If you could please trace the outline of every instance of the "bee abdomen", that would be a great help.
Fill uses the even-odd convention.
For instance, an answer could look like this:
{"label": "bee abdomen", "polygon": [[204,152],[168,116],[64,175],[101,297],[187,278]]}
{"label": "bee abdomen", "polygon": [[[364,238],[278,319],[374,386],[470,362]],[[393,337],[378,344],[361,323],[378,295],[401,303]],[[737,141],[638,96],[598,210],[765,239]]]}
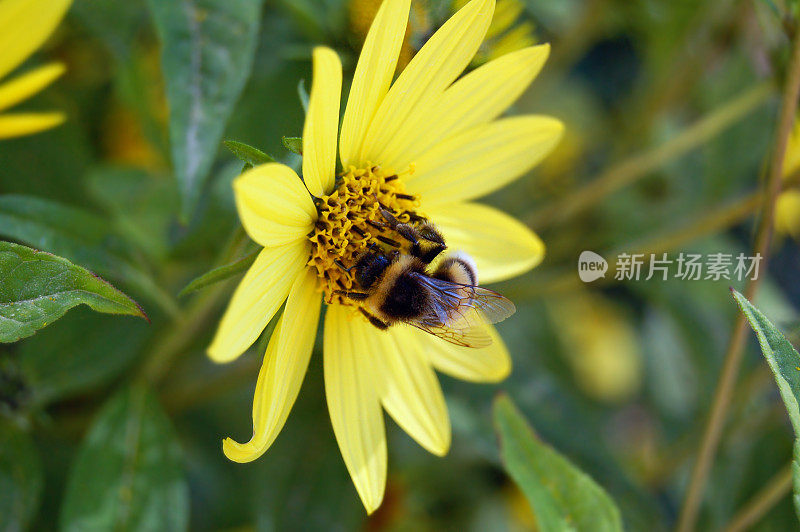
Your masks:
{"label": "bee abdomen", "polygon": [[470,256],[462,252],[458,252],[443,260],[434,273],[433,277],[454,283],[466,285],[477,286],[478,282],[477,269],[473,260]]}
{"label": "bee abdomen", "polygon": [[380,306],[380,312],[391,319],[398,320],[408,320],[422,315],[425,311],[429,304],[429,297],[427,289],[409,272],[403,272],[395,279],[394,283],[390,286]]}

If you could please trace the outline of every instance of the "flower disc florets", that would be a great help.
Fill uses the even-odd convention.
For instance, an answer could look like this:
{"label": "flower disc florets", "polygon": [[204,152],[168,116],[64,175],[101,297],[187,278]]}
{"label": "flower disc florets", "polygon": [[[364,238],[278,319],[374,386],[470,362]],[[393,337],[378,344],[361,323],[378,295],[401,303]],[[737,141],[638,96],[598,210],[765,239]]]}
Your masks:
{"label": "flower disc florets", "polygon": [[313,245],[309,265],[316,269],[326,301],[352,305],[351,301],[333,293],[338,290],[351,290],[355,287],[354,272],[347,271],[368,247],[377,245],[383,248],[396,248],[403,245],[402,238],[389,227],[381,209],[388,210],[400,223],[415,223],[426,221],[416,210],[419,205],[419,199],[406,193],[402,178],[396,173],[385,171],[380,166],[369,166],[363,169],[351,167],[337,178],[337,186],[332,192],[316,201],[318,216],[314,231],[308,236]]}

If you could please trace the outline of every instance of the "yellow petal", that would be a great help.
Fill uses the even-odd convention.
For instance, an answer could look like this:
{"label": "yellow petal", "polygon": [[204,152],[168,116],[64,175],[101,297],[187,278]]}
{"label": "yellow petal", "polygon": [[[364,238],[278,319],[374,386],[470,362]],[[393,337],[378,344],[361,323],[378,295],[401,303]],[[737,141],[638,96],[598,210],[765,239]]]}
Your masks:
{"label": "yellow petal", "polygon": [[473,127],[493,120],[513,104],[532,82],[543,66],[549,54],[549,45],[539,45],[514,52],[488,63],[469,73],[449,87],[429,112],[416,116],[417,122],[412,128],[418,131],[425,131],[425,135],[409,135],[405,137],[406,144],[397,144],[396,158],[381,160],[382,165],[391,168],[405,168],[426,151],[443,140]]}
{"label": "yellow petal", "polygon": [[385,0],[381,6],[373,21],[363,46],[354,75],[342,124],[339,147],[342,166],[347,169],[350,164],[360,168],[366,162],[358,159],[367,129],[390,86],[396,67],[400,50],[403,42],[410,9],[410,0]]}
{"label": "yellow petal", "polygon": [[6,109],[18,103],[35,94],[50,84],[65,71],[64,65],[59,63],[51,63],[20,76],[15,79],[0,85],[0,110]]}
{"label": "yellow petal", "polygon": [[534,35],[534,25],[528,22],[520,24],[498,39],[490,48],[488,58],[491,60],[498,58],[518,50],[531,46],[536,43],[536,39]]}
{"label": "yellow petal", "polygon": [[491,24],[487,32],[486,38],[489,39],[501,33],[512,26],[524,9],[523,3],[519,0],[497,0],[495,11]]}
{"label": "yellow petal", "polygon": [[492,344],[483,348],[475,348],[463,347],[455,345],[421,331],[414,330],[429,359],[437,370],[463,380],[475,382],[498,382],[506,378],[511,373],[511,359],[505,344],[493,325],[487,325],[487,330],[492,339]]}
{"label": "yellow petal", "polygon": [[788,140],[783,165],[783,172],[782,174],[784,178],[791,176],[800,170],[800,120],[795,119],[792,130]]}
{"label": "yellow petal", "polygon": [[425,352],[409,326],[397,325],[386,331],[381,331],[373,327],[371,333],[376,345],[372,351],[381,364],[384,384],[382,398],[384,407],[400,426],[422,446],[430,452],[440,456],[445,455],[449,449],[451,438],[451,430],[447,408],[438,379]]}
{"label": "yellow petal", "polygon": [[302,169],[305,182],[312,194],[319,197],[331,191],[335,180],[336,150],[341,92],[342,72],[340,59],[334,51],[326,47],[316,47],[313,52],[313,79],[303,133],[303,154]]}
{"label": "yellow petal", "polygon": [[796,190],[787,190],[778,197],[775,207],[775,230],[780,234],[789,234],[796,238],[800,238],[800,191]]}
{"label": "yellow petal", "polygon": [[241,221],[251,238],[263,246],[276,246],[304,238],[312,228],[317,216],[316,210],[308,192],[295,172],[287,166],[276,163],[268,163],[251,169],[235,179],[233,185],[237,208]]}
{"label": "yellow petal", "polygon": [[366,328],[371,327],[361,316],[353,316],[351,311],[342,305],[333,304],[327,307],[324,332],[324,375],[327,401],[333,429],[345,464],[366,510],[370,514],[380,506],[384,494],[387,470],[387,453],[385,432],[379,392],[383,388],[375,358],[378,354],[370,351],[371,344],[367,335],[374,333]]}
{"label": "yellow petal", "polygon": [[254,397],[253,414],[254,431],[252,439],[243,445],[227,437],[223,442],[223,451],[229,459],[238,462],[249,462],[261,456],[273,442],[281,430],[298,395],[313,349],[320,312],[321,294],[317,291],[318,283],[317,275],[306,267],[297,277],[289,293],[284,312],[269,342],[257,383]]}
{"label": "yellow petal", "polygon": [[503,119],[487,124],[477,126],[447,139],[421,156],[416,162],[416,172],[407,178],[407,185],[410,192],[421,197],[424,205],[448,203],[479,197],[504,186],[531,169],[555,147],[563,131],[563,123],[550,117],[529,115]]}
{"label": "yellow petal", "polygon": [[0,79],[18,66],[36,50],[51,35],[71,4],[73,0],[2,0],[0,4]]}
{"label": "yellow petal", "polygon": [[227,362],[233,360],[250,347],[269,322],[286,298],[293,283],[299,272],[304,268],[309,256],[309,242],[305,240],[298,241],[272,248],[266,248],[261,251],[235,291],[227,309],[221,320],[216,334],[208,350],[209,357],[216,362]]}
{"label": "yellow petal", "polygon": [[474,203],[456,203],[432,206],[426,209],[426,214],[442,233],[449,250],[463,250],[475,260],[480,284],[502,281],[521,274],[538,265],[543,259],[545,252],[545,246],[538,236],[516,219],[492,207]]}
{"label": "yellow petal", "polygon": [[[494,0],[472,0],[469,4],[456,13],[438,30],[415,56],[393,85],[378,109],[369,127],[362,149],[360,160],[388,166],[386,161],[396,160],[398,147],[406,144],[408,136],[416,136],[422,133],[413,127],[417,116],[427,113],[444,91],[467,66],[482,42],[494,11]],[[405,169],[393,168],[398,171]]]}
{"label": "yellow petal", "polygon": [[65,118],[65,114],[58,112],[50,112],[48,113],[17,113],[0,115],[0,139],[12,138],[40,132],[54,127],[64,122]]}

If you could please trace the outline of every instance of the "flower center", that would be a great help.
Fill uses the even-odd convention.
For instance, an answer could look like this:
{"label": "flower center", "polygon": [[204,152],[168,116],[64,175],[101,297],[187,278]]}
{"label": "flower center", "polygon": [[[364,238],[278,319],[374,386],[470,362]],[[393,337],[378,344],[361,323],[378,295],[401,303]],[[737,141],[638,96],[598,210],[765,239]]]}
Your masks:
{"label": "flower center", "polygon": [[334,293],[338,290],[348,291],[357,288],[353,271],[348,271],[367,248],[377,246],[385,250],[402,248],[405,244],[401,236],[391,229],[380,209],[385,209],[401,223],[413,223],[427,220],[415,211],[419,205],[418,198],[405,193],[405,187],[400,176],[375,165],[364,169],[350,168],[337,178],[337,186],[332,193],[317,200],[318,219],[309,238],[313,245],[308,266],[315,268],[320,279],[320,287],[329,303],[335,302],[354,306],[352,301]]}

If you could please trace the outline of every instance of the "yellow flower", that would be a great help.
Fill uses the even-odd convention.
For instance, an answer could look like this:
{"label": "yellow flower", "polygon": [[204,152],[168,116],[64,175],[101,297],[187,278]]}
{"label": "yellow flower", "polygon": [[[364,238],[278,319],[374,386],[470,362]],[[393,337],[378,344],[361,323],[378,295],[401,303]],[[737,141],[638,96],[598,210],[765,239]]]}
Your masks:
{"label": "yellow flower", "polygon": [[641,349],[636,331],[615,305],[605,298],[586,290],[553,302],[549,307],[577,382],[586,393],[600,400],[611,402],[624,401],[636,393],[641,386],[643,369]]}
{"label": "yellow flower", "polygon": [[[0,80],[8,74],[34,53],[53,32],[71,4],[72,0],[0,0]],[[51,63],[26,73],[0,85],[0,139],[15,137],[36,133],[54,127],[64,121],[64,115],[58,112],[36,113],[3,113],[8,109],[44,89],[64,72],[64,66],[59,63]]]}
{"label": "yellow flower", "polygon": [[790,235],[796,239],[800,239],[800,190],[787,190],[778,196],[775,208],[775,229],[779,234],[786,235]]}
{"label": "yellow flower", "polygon": [[[796,239],[800,239],[800,190],[790,189],[781,193],[777,200],[775,208],[775,229],[778,234],[784,235],[788,234]],[[800,172],[800,120],[795,120],[792,132],[788,140],[783,167],[783,178],[787,179]]]}
{"label": "yellow flower", "polygon": [[[537,41],[534,33],[535,27],[530,21],[518,22],[524,10],[524,3],[519,0],[497,0],[494,15],[486,36],[486,40],[473,60],[473,64],[481,64],[517,50],[534,45]],[[466,4],[468,0],[454,0],[453,5],[457,10]]]}
{"label": "yellow flower", "polygon": [[545,62],[549,49],[546,45],[523,49],[480,67],[456,81],[479,48],[492,18],[494,0],[474,0],[444,23],[392,84],[410,10],[410,0],[386,0],[376,16],[360,54],[339,135],[338,152],[343,170],[336,176],[337,138],[342,71],[338,55],[326,47],[313,52],[313,79],[304,131],[303,181],[288,166],[272,163],[253,168],[234,180],[237,209],[248,235],[264,247],[235,292],[208,352],[215,362],[231,361],[251,346],[284,302],[285,307],[268,345],[256,387],[253,408],[254,435],[247,444],[225,439],[222,450],[231,461],[250,462],[264,453],[279,433],[297,396],[312,352],[323,299],[327,302],[324,329],[324,376],[329,413],[342,456],[365,508],[371,513],[380,505],[386,484],[387,456],[383,409],[424,448],[439,456],[448,452],[451,436],[447,410],[434,368],[464,380],[490,382],[502,380],[510,371],[510,357],[501,339],[491,327],[492,345],[478,349],[459,347],[405,325],[394,325],[384,332],[371,325],[350,302],[334,292],[355,286],[351,275],[335,263],[348,265],[375,240],[379,202],[404,221],[424,217],[437,225],[451,250],[463,250],[473,257],[484,283],[514,277],[540,263],[544,253],[543,243],[524,225],[496,209],[470,201],[504,186],[529,170],[555,146],[562,132],[561,122],[541,115],[496,119],[528,87]]}

